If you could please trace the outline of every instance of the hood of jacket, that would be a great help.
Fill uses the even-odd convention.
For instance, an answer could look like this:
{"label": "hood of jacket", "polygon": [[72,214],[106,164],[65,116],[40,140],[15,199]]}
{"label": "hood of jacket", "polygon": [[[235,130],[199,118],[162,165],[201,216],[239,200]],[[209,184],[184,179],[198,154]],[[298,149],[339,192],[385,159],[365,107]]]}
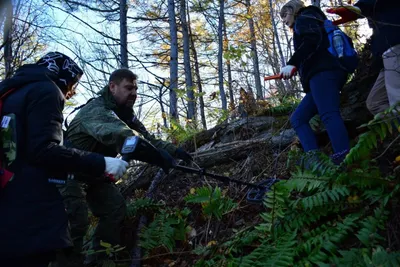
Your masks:
{"label": "hood of jacket", "polygon": [[32,83],[45,81],[54,82],[54,79],[56,79],[55,75],[46,68],[35,64],[27,64],[20,67],[11,78],[6,79],[0,83],[0,92],[10,89],[15,88],[19,88]]}

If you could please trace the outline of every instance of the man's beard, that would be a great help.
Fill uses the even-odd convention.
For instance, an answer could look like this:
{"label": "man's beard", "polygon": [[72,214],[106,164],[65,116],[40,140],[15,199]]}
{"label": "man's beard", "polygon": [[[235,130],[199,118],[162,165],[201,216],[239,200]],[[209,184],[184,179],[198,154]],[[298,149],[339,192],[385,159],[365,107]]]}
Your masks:
{"label": "man's beard", "polygon": [[131,100],[127,100],[126,105],[126,107],[131,108],[132,108],[135,102],[135,100],[133,99]]}

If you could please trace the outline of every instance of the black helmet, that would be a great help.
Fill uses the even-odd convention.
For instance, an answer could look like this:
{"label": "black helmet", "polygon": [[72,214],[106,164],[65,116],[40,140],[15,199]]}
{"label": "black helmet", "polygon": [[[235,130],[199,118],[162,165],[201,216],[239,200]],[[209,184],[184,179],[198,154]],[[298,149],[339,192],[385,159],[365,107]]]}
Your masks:
{"label": "black helmet", "polygon": [[58,85],[63,92],[66,93],[72,89],[73,85],[77,83],[83,74],[82,69],[69,57],[59,52],[50,52],[38,60],[36,64],[45,66],[49,71],[55,74],[55,78],[54,82]]}

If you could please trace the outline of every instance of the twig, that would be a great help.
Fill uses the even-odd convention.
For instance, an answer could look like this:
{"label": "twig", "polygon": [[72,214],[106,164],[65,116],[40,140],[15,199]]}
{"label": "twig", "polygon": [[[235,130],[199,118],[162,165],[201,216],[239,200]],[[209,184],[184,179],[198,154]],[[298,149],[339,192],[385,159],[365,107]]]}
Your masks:
{"label": "twig", "polygon": [[205,233],[205,239],[206,243],[205,241],[206,245],[208,242],[208,237],[209,229],[211,220],[211,216],[208,221],[207,226]]}
{"label": "twig", "polygon": [[387,151],[394,143],[396,141],[400,138],[400,135],[398,135],[388,146],[383,152],[383,153],[378,156],[372,160],[376,160],[383,156]]}
{"label": "twig", "polygon": [[179,254],[177,255],[184,254],[192,253],[192,251],[182,251],[180,252],[171,252],[159,254],[147,257],[142,258],[130,259],[118,260],[114,260],[115,263],[118,263],[129,262],[133,260],[137,260],[141,261],[142,260],[146,260],[159,257],[170,255],[174,255]]}

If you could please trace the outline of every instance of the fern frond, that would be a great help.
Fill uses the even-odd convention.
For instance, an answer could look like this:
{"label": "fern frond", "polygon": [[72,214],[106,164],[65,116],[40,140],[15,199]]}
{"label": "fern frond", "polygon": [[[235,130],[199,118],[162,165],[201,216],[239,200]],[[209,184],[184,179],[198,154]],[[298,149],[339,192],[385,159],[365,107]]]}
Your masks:
{"label": "fern frond", "polygon": [[365,246],[370,247],[376,244],[378,240],[383,240],[383,236],[382,238],[378,233],[378,229],[384,229],[384,226],[386,221],[388,217],[388,212],[383,209],[383,207],[379,207],[374,210],[374,216],[369,216],[360,222],[361,229],[360,229],[356,235],[357,237]]}
{"label": "fern frond", "polygon": [[185,201],[188,203],[198,203],[202,205],[203,210],[203,214],[207,216],[215,216],[219,220],[221,220],[223,215],[229,212],[237,207],[237,203],[236,203],[230,198],[222,195],[222,191],[218,186],[213,189],[209,187],[202,187],[196,189],[194,194],[190,194],[185,197]]}
{"label": "fern frond", "polygon": [[157,210],[165,205],[154,201],[153,199],[147,198],[140,198],[131,202],[126,205],[127,211],[127,216],[129,217],[133,217],[137,215],[139,213],[150,210]]}
{"label": "fern frond", "polygon": [[329,183],[331,181],[332,177],[328,176],[322,176],[306,171],[302,172],[299,168],[296,172],[292,173],[292,177],[284,183],[288,190],[290,191],[295,190],[299,192],[308,191],[310,191],[314,189],[323,187]]}
{"label": "fern frond", "polygon": [[319,206],[327,205],[333,202],[333,203],[341,201],[343,198],[349,195],[349,191],[347,187],[343,186],[337,186],[337,187],[313,194],[313,195],[298,199],[291,204],[295,207],[298,207],[299,205],[306,210],[312,210],[314,207]]}

